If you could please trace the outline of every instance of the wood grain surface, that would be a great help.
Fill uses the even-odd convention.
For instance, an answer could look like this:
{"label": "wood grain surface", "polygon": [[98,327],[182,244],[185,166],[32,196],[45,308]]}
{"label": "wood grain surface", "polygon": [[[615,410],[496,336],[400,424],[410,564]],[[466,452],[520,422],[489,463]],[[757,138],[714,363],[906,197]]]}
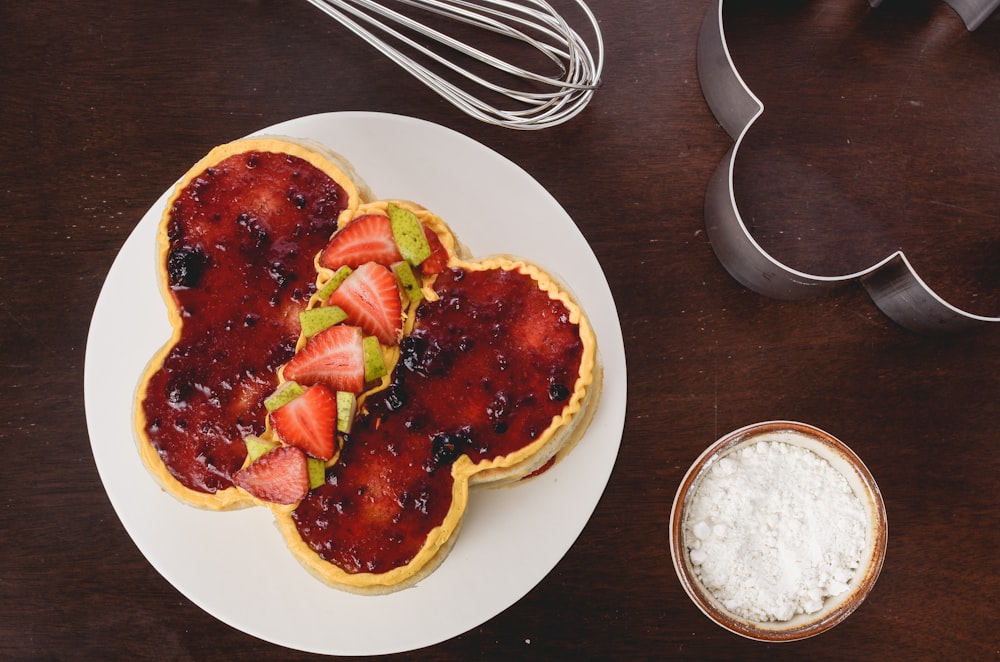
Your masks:
{"label": "wood grain surface", "polygon": [[[530,594],[496,617],[453,640],[397,658],[441,660],[660,659],[996,659],[1000,652],[996,599],[1000,592],[1000,455],[998,449],[1000,330],[935,339],[906,332],[878,312],[860,286],[849,285],[824,298],[790,302],[768,299],[738,285],[719,264],[706,237],[702,213],[706,183],[731,144],[703,100],[694,61],[699,27],[709,3],[672,0],[592,0],[608,47],[603,85],[583,115],[539,133],[491,127],[465,116],[303,1],[34,2],[9,0],[0,6],[0,209],[6,246],[0,251],[0,402],[0,657],[8,659],[311,659],[232,629],[190,602],[146,561],[117,519],[95,467],[85,422],[83,379],[87,330],[104,278],[127,236],[158,196],[210,148],[283,120],[326,111],[367,110],[411,115],[456,129],[515,161],[547,188],[575,220],[603,266],[618,306],[628,362],[628,408],[620,455],[606,492],[586,529],[558,566]],[[842,274],[902,247],[940,293],[981,315],[1000,316],[1000,18],[969,34],[944,1],[887,1],[875,11],[862,0],[734,2],[727,4],[727,33],[735,60],[768,109],[741,152],[736,181],[739,202],[766,247],[806,270]],[[680,478],[705,446],[733,428],[768,419],[797,419],[828,430],[851,446],[873,472],[886,501],[890,533],[885,567],[871,595],[856,613],[831,631],[802,642],[771,645],[748,641],[714,626],[685,596],[669,560],[666,521]],[[445,619],[462,604],[427,605]]]}

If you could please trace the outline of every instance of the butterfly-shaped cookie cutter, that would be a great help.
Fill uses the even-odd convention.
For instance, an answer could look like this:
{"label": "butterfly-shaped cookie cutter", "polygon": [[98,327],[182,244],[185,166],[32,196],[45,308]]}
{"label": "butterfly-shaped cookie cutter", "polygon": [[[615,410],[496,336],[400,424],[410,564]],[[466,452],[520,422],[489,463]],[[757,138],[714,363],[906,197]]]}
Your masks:
{"label": "butterfly-shaped cookie cutter", "polygon": [[[1000,321],[1000,317],[986,317],[962,310],[942,299],[920,277],[900,250],[872,266],[854,273],[831,277],[807,274],[784,265],[766,252],[752,236],[741,216],[735,199],[733,174],[738,150],[749,130],[764,111],[763,104],[743,81],[732,59],[726,42],[722,14],[724,0],[715,0],[709,8],[701,27],[697,48],[698,73],[704,97],[715,117],[735,142],[714,172],[707,187],[705,202],[706,231],[717,257],[730,274],[743,285],[763,295],[779,299],[801,299],[825,293],[846,282],[859,281],[882,312],[902,326],[918,333],[946,333],[981,328]],[[1000,0],[946,0],[959,15],[970,31],[978,27],[1000,4]],[[869,4],[876,7],[883,0],[869,0]]]}

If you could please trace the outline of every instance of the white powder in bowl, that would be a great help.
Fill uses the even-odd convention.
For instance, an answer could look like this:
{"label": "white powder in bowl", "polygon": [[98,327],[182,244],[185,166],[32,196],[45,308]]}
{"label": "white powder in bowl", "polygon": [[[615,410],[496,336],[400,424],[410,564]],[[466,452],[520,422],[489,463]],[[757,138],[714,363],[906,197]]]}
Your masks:
{"label": "white powder in bowl", "polygon": [[787,621],[797,614],[810,614],[821,610],[825,599],[846,592],[862,559],[866,543],[867,513],[845,478],[829,462],[808,449],[778,441],[760,441],[741,448],[714,461],[704,475],[688,505],[683,536],[694,571],[702,584],[732,613],[756,622]]}

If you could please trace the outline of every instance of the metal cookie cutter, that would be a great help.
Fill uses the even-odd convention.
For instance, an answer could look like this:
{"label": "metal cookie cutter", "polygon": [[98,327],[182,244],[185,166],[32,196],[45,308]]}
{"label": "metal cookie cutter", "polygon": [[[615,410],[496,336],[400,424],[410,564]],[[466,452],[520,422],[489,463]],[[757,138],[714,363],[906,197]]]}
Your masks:
{"label": "metal cookie cutter", "polygon": [[[746,134],[764,110],[763,104],[743,81],[732,60],[725,38],[722,14],[724,0],[714,0],[702,24],[697,47],[697,67],[703,94],[714,116],[735,142],[714,172],[707,187],[705,207],[706,231],[717,257],[730,274],[743,285],[761,294],[780,299],[801,299],[825,293],[846,282],[856,280],[863,285],[877,306],[890,318],[902,326],[919,333],[953,332],[980,328],[1000,321],[1000,317],[987,317],[970,313],[947,303],[923,282],[901,251],[897,251],[877,264],[856,273],[832,277],[812,275],[792,269],[773,258],[755,241],[742,219],[735,199],[733,176],[736,155]],[[959,14],[969,30],[976,29],[1000,4],[1000,0],[946,0]],[[883,0],[868,0],[873,7]]]}

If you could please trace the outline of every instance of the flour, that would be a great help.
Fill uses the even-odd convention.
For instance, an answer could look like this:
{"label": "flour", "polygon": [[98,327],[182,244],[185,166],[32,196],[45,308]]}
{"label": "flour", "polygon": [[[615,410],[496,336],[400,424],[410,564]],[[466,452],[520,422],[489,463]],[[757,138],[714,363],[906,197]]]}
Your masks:
{"label": "flour", "polygon": [[741,617],[759,622],[788,620],[797,614],[811,614],[821,609],[826,598],[846,592],[862,559],[866,541],[867,517],[865,509],[843,475],[815,452],[783,442],[762,440],[742,448],[714,461],[700,482],[688,506],[684,538],[694,570],[703,585],[731,612]]}

